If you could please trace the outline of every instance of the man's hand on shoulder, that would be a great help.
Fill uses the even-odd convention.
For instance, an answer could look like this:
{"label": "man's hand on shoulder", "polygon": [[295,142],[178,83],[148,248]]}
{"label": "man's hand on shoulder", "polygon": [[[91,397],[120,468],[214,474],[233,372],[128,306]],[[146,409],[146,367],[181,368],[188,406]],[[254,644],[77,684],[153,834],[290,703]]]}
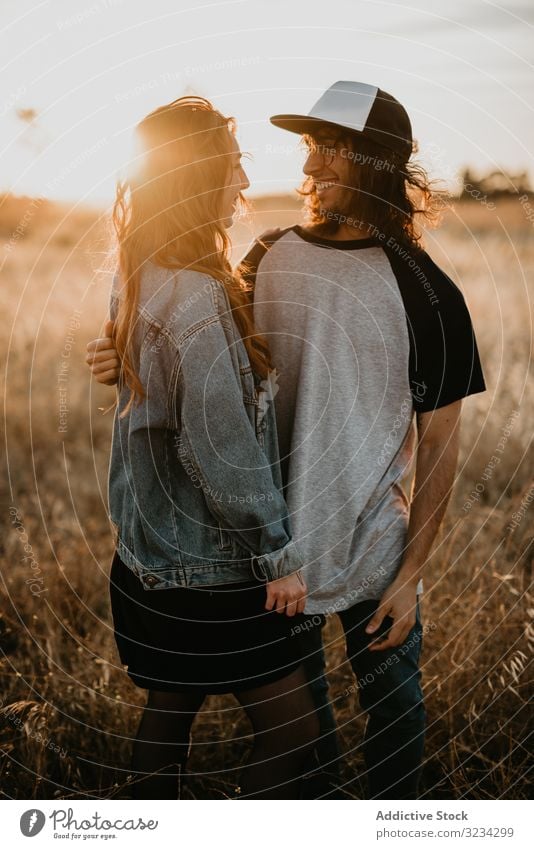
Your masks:
{"label": "man's hand on shoulder", "polygon": [[277,227],[276,228],[272,228],[263,232],[260,236],[257,237],[257,241],[261,242],[270,240],[277,236],[281,232],[281,228]]}
{"label": "man's hand on shoulder", "polygon": [[105,385],[115,385],[118,381],[120,370],[120,361],[115,348],[113,338],[113,322],[109,320],[105,323],[104,336],[90,341],[87,345],[86,363],[89,365],[92,375],[96,381]]}

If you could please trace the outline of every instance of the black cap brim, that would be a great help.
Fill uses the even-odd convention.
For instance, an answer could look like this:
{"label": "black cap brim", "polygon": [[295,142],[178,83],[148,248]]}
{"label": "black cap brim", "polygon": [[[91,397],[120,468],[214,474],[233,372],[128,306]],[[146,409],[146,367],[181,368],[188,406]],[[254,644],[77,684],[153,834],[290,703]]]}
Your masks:
{"label": "black cap brim", "polygon": [[301,135],[313,135],[320,126],[336,127],[353,135],[369,139],[381,147],[399,154],[408,159],[412,151],[412,142],[407,140],[392,133],[388,133],[368,127],[364,131],[356,130],[348,125],[306,115],[286,114],[271,116],[270,122],[280,128]]}
{"label": "black cap brim", "polygon": [[334,125],[321,119],[311,117],[307,115],[281,114],[270,117],[270,122],[274,125],[280,128],[300,135],[311,134],[321,125]]}

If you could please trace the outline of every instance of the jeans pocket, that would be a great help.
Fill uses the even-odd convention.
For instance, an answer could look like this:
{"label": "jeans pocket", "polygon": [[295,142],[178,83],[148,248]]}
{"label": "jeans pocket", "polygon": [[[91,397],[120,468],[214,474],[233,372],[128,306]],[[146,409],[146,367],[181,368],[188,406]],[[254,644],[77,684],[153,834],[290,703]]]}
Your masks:
{"label": "jeans pocket", "polygon": [[422,623],[420,605],[420,601],[419,596],[417,596],[416,609],[416,623],[414,628],[418,636],[419,641],[418,645],[419,655],[423,647],[424,628]]}

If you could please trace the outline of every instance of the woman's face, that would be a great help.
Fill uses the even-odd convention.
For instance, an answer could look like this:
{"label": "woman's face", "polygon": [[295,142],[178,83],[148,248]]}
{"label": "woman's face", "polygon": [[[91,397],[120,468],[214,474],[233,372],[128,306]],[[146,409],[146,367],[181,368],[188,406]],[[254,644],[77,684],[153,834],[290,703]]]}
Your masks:
{"label": "woman's face", "polygon": [[232,133],[231,136],[231,145],[232,149],[229,158],[228,180],[222,196],[221,223],[226,228],[232,227],[233,221],[233,217],[235,213],[237,200],[240,192],[244,191],[251,185],[243,168],[241,160],[242,155],[237,142]]}

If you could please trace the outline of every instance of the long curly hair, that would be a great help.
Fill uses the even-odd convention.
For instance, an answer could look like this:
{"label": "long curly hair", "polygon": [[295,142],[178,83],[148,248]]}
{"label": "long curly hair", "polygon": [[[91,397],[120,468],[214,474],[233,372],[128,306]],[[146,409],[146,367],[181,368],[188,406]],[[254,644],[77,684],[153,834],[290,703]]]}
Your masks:
{"label": "long curly hair", "polygon": [[[115,346],[121,361],[121,378],[130,390],[130,397],[123,414],[127,413],[133,403],[139,403],[146,395],[139,377],[132,343],[137,314],[142,266],[149,260],[164,268],[189,269],[208,274],[225,284],[233,317],[244,342],[253,369],[260,377],[266,377],[270,366],[269,349],[264,338],[255,333],[251,299],[246,284],[230,265],[230,240],[221,219],[221,203],[228,180],[232,150],[231,135],[235,133],[235,121],[216,110],[208,100],[194,96],[184,96],[151,112],[135,127],[140,149],[140,161],[129,177],[118,181],[112,215],[112,222],[116,237],[120,280],[119,306],[113,334]],[[244,198],[239,195],[240,205],[244,205]]]}
{"label": "long curly hair", "polygon": [[[332,131],[336,155],[343,154],[350,163],[348,183],[344,188],[338,210],[334,213],[322,208],[312,177],[306,177],[298,192],[305,198],[306,223],[319,235],[326,237],[333,234],[348,219],[355,222],[355,226],[375,236],[381,234],[414,252],[422,250],[422,223],[433,225],[438,224],[448,194],[439,187],[438,181],[430,180],[423,166],[349,131],[343,132],[334,127]],[[322,144],[310,135],[304,135],[302,141],[307,150],[314,150]],[[417,143],[414,141],[412,153],[417,153]]]}

